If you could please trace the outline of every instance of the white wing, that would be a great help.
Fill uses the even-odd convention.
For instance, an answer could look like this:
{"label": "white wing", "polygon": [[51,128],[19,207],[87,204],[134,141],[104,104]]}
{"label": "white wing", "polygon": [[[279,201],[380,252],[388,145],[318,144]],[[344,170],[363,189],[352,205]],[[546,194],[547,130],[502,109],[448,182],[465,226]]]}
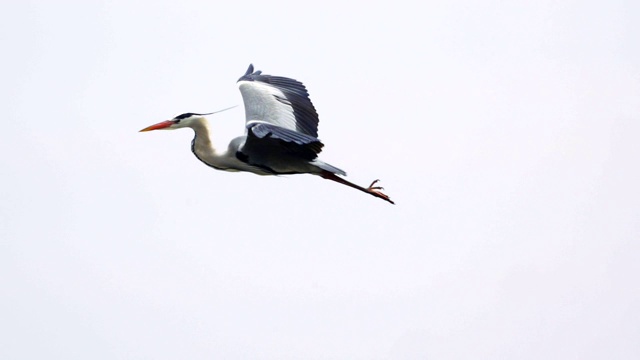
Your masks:
{"label": "white wing", "polygon": [[300,82],[290,78],[267,75],[262,75],[260,71],[254,71],[253,65],[250,65],[246,73],[238,81],[238,86],[243,97],[246,119],[246,126],[248,127],[256,123],[267,123],[315,137],[317,137],[318,115],[311,101],[304,85]]}

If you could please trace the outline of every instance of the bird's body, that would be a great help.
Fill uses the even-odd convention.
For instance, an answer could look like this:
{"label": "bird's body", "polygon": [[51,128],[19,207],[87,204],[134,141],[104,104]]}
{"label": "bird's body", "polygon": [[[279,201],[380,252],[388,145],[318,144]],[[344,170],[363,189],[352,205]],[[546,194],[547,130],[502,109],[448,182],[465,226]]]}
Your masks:
{"label": "bird's body", "polygon": [[210,124],[204,116],[209,114],[186,113],[169,120],[148,127],[142,130],[173,129],[188,127],[194,130],[195,136],[192,142],[192,150],[195,156],[204,163],[218,170],[251,172],[260,175],[312,174],[347,185],[393,203],[378,187],[374,187],[375,181],[367,189],[349,182],[337,175],[347,175],[344,171],[322,161],[317,157],[324,145],[317,137],[318,115],[303,84],[293,79],[278,76],[264,75],[259,71],[253,72],[253,64],[237,82],[244,100],[246,120],[245,135],[233,139],[225,150],[216,149],[211,142]]}
{"label": "bird's body", "polygon": [[329,167],[338,173],[344,174],[344,172],[321,161],[316,158],[310,161],[285,151],[253,151],[252,163],[247,162],[247,155],[242,156],[248,150],[245,146],[247,142],[247,135],[236,137],[229,143],[226,149],[220,151],[214,147],[211,141],[210,125],[206,118],[202,117],[194,120],[190,126],[195,131],[195,136],[192,142],[192,151],[197,158],[207,165],[219,170],[234,172],[240,171],[249,172],[259,175],[279,175],[305,173],[320,173],[323,167]]}

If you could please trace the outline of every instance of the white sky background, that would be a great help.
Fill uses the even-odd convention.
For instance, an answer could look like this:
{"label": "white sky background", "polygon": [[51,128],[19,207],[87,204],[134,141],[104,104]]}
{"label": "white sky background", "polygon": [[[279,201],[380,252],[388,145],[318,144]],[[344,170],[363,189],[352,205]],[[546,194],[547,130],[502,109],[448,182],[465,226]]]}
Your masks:
{"label": "white sky background", "polygon": [[[54,2],[3,1],[0,11],[2,124],[0,142],[0,359],[636,359],[640,357],[640,220],[640,170],[640,5],[635,1],[482,1],[353,3],[292,1]],[[213,171],[198,161],[190,151],[191,130],[139,133],[138,129],[185,112],[207,112],[242,103],[235,82],[251,62],[266,73],[303,80],[320,115],[320,138],[327,144],[321,158],[349,172],[349,179],[363,185],[378,177],[397,206],[313,176],[269,177]],[[211,117],[221,147],[244,128],[241,107]]]}

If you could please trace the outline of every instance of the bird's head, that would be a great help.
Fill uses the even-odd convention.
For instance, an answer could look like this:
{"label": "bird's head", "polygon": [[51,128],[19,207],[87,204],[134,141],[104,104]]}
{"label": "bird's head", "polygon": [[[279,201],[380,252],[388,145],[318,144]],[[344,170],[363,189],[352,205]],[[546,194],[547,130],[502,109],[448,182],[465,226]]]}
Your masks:
{"label": "bird's head", "polygon": [[139,131],[143,132],[155,130],[172,130],[187,127],[193,127],[193,125],[197,123],[201,123],[206,119],[202,116],[206,114],[188,113],[184,113],[173,118],[173,119],[164,121],[147,127]]}
{"label": "bird's head", "polygon": [[143,132],[155,130],[172,130],[182,128],[189,127],[193,128],[204,123],[206,127],[206,122],[205,115],[210,115],[230,109],[237,106],[233,106],[225,109],[209,113],[204,114],[192,113],[185,113],[177,116],[170,120],[167,120],[147,127],[139,131]]}

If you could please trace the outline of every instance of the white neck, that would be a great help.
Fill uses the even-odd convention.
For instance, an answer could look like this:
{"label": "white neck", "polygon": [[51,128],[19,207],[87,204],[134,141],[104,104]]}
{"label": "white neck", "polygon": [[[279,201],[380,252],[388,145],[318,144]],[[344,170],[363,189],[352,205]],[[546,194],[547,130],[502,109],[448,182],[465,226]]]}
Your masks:
{"label": "white neck", "polygon": [[189,126],[194,130],[195,134],[192,150],[199,156],[212,155],[217,153],[211,141],[211,135],[208,121],[205,118],[200,121],[194,122]]}
{"label": "white neck", "polygon": [[243,167],[235,156],[235,150],[230,152],[231,148],[226,150],[228,151],[218,152],[212,143],[210,129],[208,121],[204,118],[200,119],[188,125],[195,131],[195,136],[192,142],[192,151],[197,158],[206,164],[220,170],[236,171],[240,170],[239,166]]}

